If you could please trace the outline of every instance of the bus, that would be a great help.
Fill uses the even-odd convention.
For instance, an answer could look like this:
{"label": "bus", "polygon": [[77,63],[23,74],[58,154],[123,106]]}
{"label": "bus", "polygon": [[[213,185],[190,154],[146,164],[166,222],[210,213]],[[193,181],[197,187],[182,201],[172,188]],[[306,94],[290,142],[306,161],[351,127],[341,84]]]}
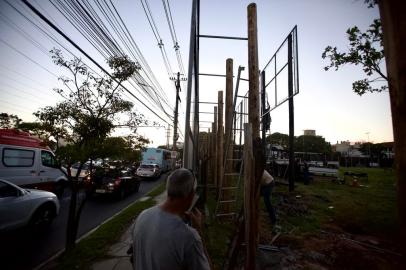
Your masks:
{"label": "bus", "polygon": [[157,164],[162,172],[165,172],[171,169],[172,163],[171,155],[171,151],[165,149],[155,148],[146,148],[142,153],[142,164]]}

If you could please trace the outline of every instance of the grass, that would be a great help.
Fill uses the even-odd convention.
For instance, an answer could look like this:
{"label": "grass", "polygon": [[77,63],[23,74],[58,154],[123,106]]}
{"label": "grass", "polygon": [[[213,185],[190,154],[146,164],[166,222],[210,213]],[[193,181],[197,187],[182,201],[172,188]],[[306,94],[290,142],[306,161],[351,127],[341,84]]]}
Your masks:
{"label": "grass", "polygon": [[234,228],[231,224],[224,222],[223,223],[218,220],[214,218],[215,209],[217,202],[214,198],[214,194],[209,194],[207,201],[207,206],[211,215],[208,217],[206,217],[206,224],[205,229],[203,232],[204,236],[203,236],[207,250],[214,268],[215,269],[221,269],[228,251],[230,241]]}
{"label": "grass", "polygon": [[[289,192],[288,187],[279,185],[275,187],[272,200],[277,209],[279,216],[279,220],[283,233],[294,231],[289,241],[291,246],[302,246],[307,236],[317,233],[325,226],[332,224],[350,233],[374,235],[393,241],[397,235],[398,227],[395,181],[393,170],[388,170],[372,168],[340,168],[341,179],[345,171],[364,172],[368,173],[368,180],[360,179],[361,187],[352,187],[349,180],[346,184],[341,184],[327,180],[316,180],[309,185],[305,185],[297,182],[295,192]],[[215,269],[221,269],[228,250],[231,238],[235,228],[231,224],[219,222],[211,216],[207,219],[207,224],[204,234],[205,243]],[[265,229],[264,233],[270,233],[271,227],[268,220],[262,198],[259,205],[263,211]],[[213,215],[216,205],[213,194],[209,194],[207,201],[209,212]],[[292,205],[300,211],[292,214],[283,207],[284,199],[288,200],[287,205]]]}
{"label": "grass", "polygon": [[[368,180],[361,180],[361,187],[352,187],[350,183],[340,184],[325,180],[318,180],[307,186],[300,183],[296,184],[296,189],[293,195],[300,195],[299,201],[308,207],[306,216],[287,216],[282,214],[281,223],[282,227],[297,227],[299,232],[304,234],[313,232],[319,229],[325,224],[329,223],[338,226],[351,233],[368,234],[394,239],[397,235],[398,225],[396,202],[395,180],[393,171],[375,168],[341,168],[340,173],[342,177],[344,171],[361,172],[366,172],[368,175]],[[275,191],[281,195],[288,195],[287,188],[278,186]],[[278,203],[278,194],[274,198],[274,203]]]}
{"label": "grass", "polygon": [[77,244],[75,248],[69,252],[65,252],[62,256],[58,258],[57,265],[55,268],[64,270],[73,269],[89,269],[94,262],[101,259],[105,259],[108,257],[107,253],[110,246],[116,242],[135,219],[144,209],[151,207],[156,204],[152,198],[162,193],[165,189],[165,181],[146,195],[152,197],[145,201],[138,201],[134,203],[122,212],[101,226],[94,232]]}
{"label": "grass", "polygon": [[[334,183],[327,180],[318,180],[306,186],[300,183],[296,183],[296,190],[290,194],[285,186],[277,186],[274,190],[273,203],[277,208],[281,197],[287,197],[305,213],[301,215],[290,215],[283,213],[283,209],[278,209],[280,215],[279,219],[283,229],[289,231],[295,228],[295,240],[299,242],[308,235],[320,230],[325,224],[334,224],[351,233],[369,234],[393,239],[397,236],[398,224],[396,209],[396,195],[394,173],[390,170],[366,168],[340,168],[341,177],[345,171],[362,172],[368,173],[368,181],[361,181],[362,187],[351,187],[349,183],[343,184]],[[64,254],[59,261],[58,269],[88,269],[92,263],[100,259],[105,259],[109,247],[116,242],[129,225],[141,211],[154,205],[153,199],[142,202],[136,202],[120,214],[102,226],[92,234],[80,242],[73,251]],[[209,254],[215,269],[221,269],[226,256],[234,229],[233,224],[217,221],[213,216],[216,204],[213,194],[209,194],[207,201],[207,206],[211,215],[207,218],[203,237]],[[161,184],[147,195],[153,197],[162,193],[165,189],[164,183]],[[265,208],[261,199],[261,208]]]}

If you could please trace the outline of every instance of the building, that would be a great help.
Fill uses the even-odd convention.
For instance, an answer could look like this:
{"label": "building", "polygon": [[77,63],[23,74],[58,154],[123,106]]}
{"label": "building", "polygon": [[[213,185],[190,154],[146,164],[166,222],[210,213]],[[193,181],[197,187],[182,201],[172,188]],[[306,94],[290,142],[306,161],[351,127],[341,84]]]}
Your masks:
{"label": "building", "polygon": [[352,144],[348,141],[340,141],[342,142],[336,144],[332,146],[334,152],[338,152],[341,153],[342,156],[355,157],[368,157],[368,155],[364,155],[359,149],[360,149],[361,143],[360,142],[356,142],[353,144]]}
{"label": "building", "polygon": [[307,129],[308,130],[304,130],[304,136],[316,136],[316,131],[315,130]]}

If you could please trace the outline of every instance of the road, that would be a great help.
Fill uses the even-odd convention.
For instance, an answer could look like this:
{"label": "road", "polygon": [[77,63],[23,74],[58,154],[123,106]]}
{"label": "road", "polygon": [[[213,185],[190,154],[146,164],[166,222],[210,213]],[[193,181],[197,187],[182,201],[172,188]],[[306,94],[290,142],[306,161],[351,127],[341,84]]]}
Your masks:
{"label": "road", "polygon": [[[0,236],[0,269],[4,270],[9,269],[17,269],[21,270],[34,268],[64,248],[66,236],[66,227],[68,214],[69,200],[69,190],[60,201],[61,206],[60,213],[46,233],[35,235],[24,229]],[[164,174],[157,180],[153,180],[143,181],[138,192],[131,194],[122,200],[118,201],[107,197],[96,197],[87,201],[85,205],[82,213],[79,227],[78,238],[85,234],[102,223],[104,221],[150,191],[165,179],[166,174]]]}

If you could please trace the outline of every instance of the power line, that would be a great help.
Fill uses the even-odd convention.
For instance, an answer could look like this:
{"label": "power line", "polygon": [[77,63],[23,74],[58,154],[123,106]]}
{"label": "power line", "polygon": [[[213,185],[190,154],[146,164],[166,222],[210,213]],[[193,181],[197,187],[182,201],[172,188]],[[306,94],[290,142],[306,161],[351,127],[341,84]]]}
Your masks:
{"label": "power line", "polygon": [[0,99],[0,102],[8,104],[14,106],[12,107],[8,106],[11,108],[12,108],[17,111],[20,111],[31,114],[33,113],[29,111],[20,107],[22,106],[11,102],[8,102],[10,101]]}
{"label": "power line", "polygon": [[0,67],[6,69],[4,70],[10,71],[21,76],[27,78],[25,79],[31,80],[31,81],[43,86],[47,87],[49,87],[44,84],[27,76],[24,74],[12,69],[9,67],[5,67],[4,65],[0,64]]}
{"label": "power line", "polygon": [[[31,20],[12,5],[6,0],[7,4],[11,7],[25,19],[32,24],[46,36],[51,42],[55,42],[62,47],[72,55],[77,58],[79,58],[61,43],[57,38],[50,33],[42,29],[42,25],[40,26]],[[19,33],[23,32],[27,35],[22,35],[29,41],[38,43],[38,45],[43,47],[45,49],[41,50],[44,54],[48,55],[48,51],[39,43],[35,41],[35,39],[24,31],[18,31]],[[37,83],[43,85],[43,84],[30,78],[23,74],[6,67],[2,67],[17,74]],[[100,74],[89,66],[84,63],[88,68],[101,77]],[[20,28],[8,18],[6,19],[9,19],[11,23],[21,30],[21,28]],[[128,95],[127,97],[126,95],[127,99],[129,99]],[[13,28],[17,30],[14,26]],[[29,37],[31,38],[27,38],[27,36]],[[135,87],[134,85],[131,86]]]}
{"label": "power line", "polygon": [[[26,99],[26,97],[20,95],[14,92],[10,92],[10,91],[6,89],[2,89],[2,91],[4,91],[8,93],[8,95],[14,96],[19,98]],[[45,104],[49,104],[47,103],[43,100],[42,100],[39,98],[35,96],[34,95],[20,89],[17,90],[25,93],[31,96],[39,101],[39,103]]]}
{"label": "power line", "polygon": [[[70,2],[69,7],[63,5],[59,0],[58,2],[61,8],[56,7],[75,28],[93,45],[96,49],[101,48],[106,51],[110,55],[117,54],[121,54],[121,48],[117,45],[113,44],[113,38],[107,36],[111,36],[110,32],[106,33],[99,26],[95,26],[95,21],[91,19],[85,18],[91,15],[85,11],[83,12],[80,10],[85,8],[81,5],[76,5],[75,2]],[[145,81],[141,84],[139,80],[144,80],[138,72],[134,75],[138,78],[136,80],[138,84],[144,92],[150,96],[155,104],[159,108],[168,116],[161,104],[161,99],[168,104],[165,99],[155,92],[154,88],[151,88],[157,96],[157,98],[154,98],[145,87]],[[114,23],[109,17],[115,17],[113,13],[112,16],[108,16],[106,12],[101,5],[97,3],[99,8],[102,12],[110,24],[113,28],[115,32],[119,32]],[[84,3],[91,13],[98,17],[91,6],[85,2]],[[94,18],[99,21],[99,23],[103,24],[103,28],[107,29],[104,24],[99,18]],[[66,14],[61,10],[63,9],[68,15],[73,18],[68,18]],[[89,39],[88,35],[95,40],[95,43]],[[109,38],[97,37],[101,35],[105,35]],[[73,9],[74,12],[69,11],[69,8]],[[120,34],[118,34],[119,38],[123,39]],[[96,43],[101,44],[96,47]],[[118,53],[116,48],[120,48]],[[112,54],[109,50],[113,50]],[[106,55],[102,53],[103,57]],[[85,26],[86,23],[89,26]],[[125,43],[124,39],[122,43]],[[148,78],[148,74],[146,73],[146,74]],[[137,88],[135,88],[138,92]]]}
{"label": "power line", "polygon": [[24,4],[25,4],[37,15],[43,20],[51,27],[61,35],[70,43],[84,55],[90,60],[99,68],[111,78],[116,82],[120,84],[128,93],[136,99],[151,112],[164,122],[168,124],[170,124],[166,121],[156,113],[143,102],[140,100],[124,86],[120,83],[96,61],[84,51],[73,41],[57,27],[44,16],[43,16],[41,12],[40,12],[26,0],[22,0]]}
{"label": "power line", "polygon": [[4,43],[7,46],[24,57],[40,67],[52,75],[58,78],[58,76],[46,68],[42,65],[37,62],[22,52],[7,42],[0,38],[0,42]]}
{"label": "power line", "polygon": [[[40,94],[48,98],[53,97],[49,92],[46,92],[46,93],[42,90],[33,88],[29,86],[28,87],[24,86],[26,88],[34,90],[36,94]],[[20,91],[25,92],[30,95],[32,95],[36,98],[38,98],[42,101],[41,97],[36,96],[24,90],[17,88],[16,87],[4,82],[2,82],[2,84],[8,87],[15,89],[16,91]],[[0,74],[0,76],[9,77],[7,78],[14,80],[12,81],[17,82],[16,80],[10,77],[4,75],[6,74]],[[24,84],[18,81],[22,86]],[[38,93],[41,92],[43,93]],[[55,100],[54,98],[52,99]]]}

